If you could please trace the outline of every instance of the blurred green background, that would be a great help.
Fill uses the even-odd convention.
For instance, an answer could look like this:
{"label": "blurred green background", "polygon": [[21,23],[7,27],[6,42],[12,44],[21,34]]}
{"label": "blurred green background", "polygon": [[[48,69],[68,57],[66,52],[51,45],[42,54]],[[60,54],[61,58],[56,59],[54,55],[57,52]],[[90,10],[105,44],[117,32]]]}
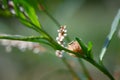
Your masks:
{"label": "blurred green background", "polygon": [[[68,35],[70,37],[71,41],[75,39],[75,36],[81,38],[86,44],[89,40],[93,42],[93,54],[95,55],[95,59],[98,60],[99,54],[102,47],[105,39],[107,35],[109,32],[111,24],[117,12],[120,7],[120,0],[39,0],[39,2],[43,4],[47,9],[61,24],[62,25],[67,25]],[[58,58],[54,55],[55,51],[52,48],[47,46],[48,45],[43,45],[46,49],[47,50],[43,53],[35,54],[31,51],[27,50],[29,51],[22,52],[16,48],[13,48],[12,52],[8,53],[5,51],[5,47],[4,47],[0,45],[0,80],[63,80],[72,80],[72,77],[64,63]],[[114,36],[111,42],[104,59],[104,64],[113,75],[119,72],[118,77],[120,77],[120,35],[119,30],[120,28],[118,27],[117,31]],[[0,33],[23,35],[37,35],[37,33],[32,30],[25,27],[13,16],[4,16],[0,10]],[[41,23],[44,27],[44,29],[54,38],[54,40],[57,35],[57,29],[56,25],[45,13],[41,11],[37,11],[38,16]],[[84,61],[93,79],[94,80],[109,80],[108,78],[93,66],[87,62],[85,61]],[[68,57],[68,60],[77,72],[80,72],[80,76],[85,80],[81,67],[76,60],[76,58],[70,57]],[[29,3],[33,5],[36,6],[36,4],[37,0],[28,0],[28,4]]]}

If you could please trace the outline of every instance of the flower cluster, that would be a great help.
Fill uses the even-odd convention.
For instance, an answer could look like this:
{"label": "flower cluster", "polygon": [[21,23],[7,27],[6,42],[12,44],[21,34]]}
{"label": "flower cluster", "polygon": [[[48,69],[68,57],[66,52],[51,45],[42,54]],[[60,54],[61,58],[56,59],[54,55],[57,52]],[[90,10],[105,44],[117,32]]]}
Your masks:
{"label": "flower cluster", "polygon": [[1,45],[5,46],[5,48],[7,52],[11,52],[12,48],[12,47],[16,47],[20,50],[23,51],[27,50],[31,50],[35,53],[45,52],[45,48],[40,45],[39,43],[31,42],[22,41],[16,40],[11,40],[1,39],[0,41]]}
{"label": "flower cluster", "polygon": [[15,10],[14,9],[14,4],[12,0],[8,0],[8,5],[9,9],[12,14],[16,14]]}
{"label": "flower cluster", "polygon": [[[58,31],[58,37],[57,35],[56,39],[58,43],[59,44],[64,47],[64,41],[63,41],[65,37],[67,34],[66,35],[67,29],[66,31],[66,26],[61,26],[59,30]],[[63,52],[65,51],[62,50],[56,50],[56,56],[61,57],[63,56]]]}
{"label": "flower cluster", "polygon": [[7,2],[8,8],[5,7],[2,1],[0,1],[0,8],[4,10],[7,9],[9,10],[11,14],[16,15],[15,6],[18,7],[19,11],[27,18],[28,18],[28,14],[26,13],[24,9],[21,5],[22,4],[17,4],[16,6],[12,0],[7,0]]}

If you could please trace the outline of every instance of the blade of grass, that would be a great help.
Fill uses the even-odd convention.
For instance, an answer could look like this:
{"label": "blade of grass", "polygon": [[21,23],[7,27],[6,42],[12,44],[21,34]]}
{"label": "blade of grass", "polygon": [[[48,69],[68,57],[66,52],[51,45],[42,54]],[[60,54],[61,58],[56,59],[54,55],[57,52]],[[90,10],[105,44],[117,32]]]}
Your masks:
{"label": "blade of grass", "polygon": [[119,23],[120,17],[120,10],[119,10],[112,23],[110,32],[109,33],[107,36],[104,44],[99,57],[101,64],[103,59],[103,58],[108,47],[112,38],[114,34],[117,29]]}

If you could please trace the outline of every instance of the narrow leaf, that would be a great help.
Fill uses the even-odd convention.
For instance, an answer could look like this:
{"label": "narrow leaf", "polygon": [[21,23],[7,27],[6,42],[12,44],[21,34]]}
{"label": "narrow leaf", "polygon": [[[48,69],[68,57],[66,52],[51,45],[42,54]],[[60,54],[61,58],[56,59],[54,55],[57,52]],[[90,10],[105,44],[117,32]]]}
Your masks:
{"label": "narrow leaf", "polygon": [[[27,4],[26,0],[13,0],[15,5],[14,8],[16,12],[16,14],[17,16],[23,18],[21,19],[25,19],[30,21],[35,25],[37,25],[33,27],[37,27],[41,28],[41,26],[36,13],[33,7],[34,6],[31,6],[28,2]],[[23,23],[29,26],[34,26],[30,24],[29,25],[29,21],[28,23],[23,21],[23,20],[20,19]]]}
{"label": "narrow leaf", "polygon": [[89,42],[87,48],[88,46],[87,50],[88,52],[87,53],[88,57],[93,59],[93,55],[91,51],[92,51],[92,45],[93,47],[92,42]]}
{"label": "narrow leaf", "polygon": [[89,41],[88,46],[88,52],[92,50],[92,46],[93,46],[91,41],[90,43]]}
{"label": "narrow leaf", "polygon": [[88,53],[87,52],[87,48],[85,44],[78,38],[76,38],[76,39],[80,45],[84,54]]}
{"label": "narrow leaf", "polygon": [[110,42],[114,34],[117,29],[119,23],[120,17],[120,9],[117,14],[112,23],[110,32],[109,33],[107,36],[104,44],[99,57],[100,57],[100,61],[102,61],[104,56],[109,44],[110,44]]}
{"label": "narrow leaf", "polygon": [[36,26],[41,27],[39,21],[38,22],[38,17],[36,16],[37,14],[35,12],[34,8],[26,2],[24,0],[24,4],[23,7],[24,7],[26,12],[28,15],[30,19]]}

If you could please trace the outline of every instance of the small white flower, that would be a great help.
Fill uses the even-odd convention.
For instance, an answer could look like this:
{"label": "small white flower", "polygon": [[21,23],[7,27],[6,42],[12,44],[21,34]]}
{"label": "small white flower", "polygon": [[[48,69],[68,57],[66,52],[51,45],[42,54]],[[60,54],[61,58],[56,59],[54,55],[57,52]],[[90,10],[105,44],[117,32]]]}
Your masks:
{"label": "small white flower", "polygon": [[[66,35],[67,37],[66,31],[67,33],[66,26],[61,26],[59,30],[57,30],[58,34],[57,38],[56,36],[57,43],[64,47],[64,41],[63,41],[65,37]],[[56,50],[56,56],[61,57],[63,57],[63,50]]]}
{"label": "small white flower", "polygon": [[23,41],[19,41],[21,42],[17,45],[18,47],[21,51],[25,51],[27,48],[27,43]]}
{"label": "small white flower", "polygon": [[62,51],[58,50],[56,50],[56,56],[61,57],[59,58],[63,57],[63,55]]}
{"label": "small white flower", "polygon": [[60,32],[60,30],[57,30],[57,32]]}
{"label": "small white flower", "polygon": [[10,9],[10,11],[14,16],[16,13],[14,9]]}
{"label": "small white flower", "polygon": [[21,6],[19,6],[20,11],[23,12],[24,12],[24,8]]}
{"label": "small white flower", "polygon": [[66,35],[68,34],[64,34],[64,37],[68,36]]}
{"label": "small white flower", "polygon": [[67,30],[66,29],[62,31],[64,31],[66,34]]}
{"label": "small white flower", "polygon": [[64,38],[64,36],[61,36],[59,39],[60,42],[62,42]]}
{"label": "small white flower", "polygon": [[57,42],[59,39],[59,37],[56,37]]}
{"label": "small white flower", "polygon": [[[16,47],[16,45],[20,42],[16,41],[11,41],[11,46]],[[8,40],[7,39],[7,41],[8,41]]]}
{"label": "small white flower", "polygon": [[14,6],[14,5],[13,1],[9,0],[11,1],[8,1],[8,5],[10,6]]}

